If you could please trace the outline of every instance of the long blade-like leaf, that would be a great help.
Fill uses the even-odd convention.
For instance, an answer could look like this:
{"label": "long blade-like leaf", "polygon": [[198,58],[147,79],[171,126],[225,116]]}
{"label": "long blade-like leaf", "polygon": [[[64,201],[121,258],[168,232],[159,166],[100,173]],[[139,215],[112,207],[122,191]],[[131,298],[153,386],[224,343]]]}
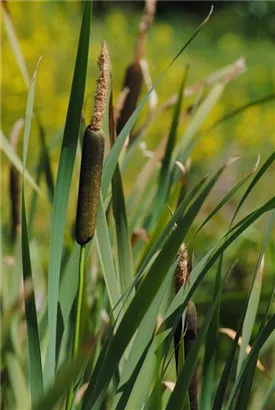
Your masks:
{"label": "long blade-like leaf", "polygon": [[263,329],[259,334],[253,345],[253,346],[248,356],[244,362],[242,367],[234,384],[231,392],[226,404],[225,410],[229,410],[233,408],[232,404],[237,391],[245,375],[251,361],[255,359],[255,356],[259,355],[260,350],[270,335],[274,332],[275,328],[275,315],[274,313]]}
{"label": "long blade-like leaf", "polygon": [[160,173],[159,175],[158,188],[156,195],[154,208],[152,212],[152,218],[154,214],[154,217],[152,223],[158,218],[159,212],[164,206],[169,194],[169,183],[173,165],[171,160],[173,151],[175,146],[181,111],[183,96],[183,92],[186,81],[187,71],[188,73],[188,66],[185,70],[183,78],[180,87],[178,100],[175,106],[172,122],[167,143],[164,158],[163,157]]}
{"label": "long blade-like leaf", "polygon": [[[32,409],[43,392],[43,380],[40,345],[35,298],[34,293],[33,293],[27,297],[26,295],[25,306],[27,331],[28,353],[29,376],[31,395],[31,401]],[[28,96],[25,120],[23,152],[23,173],[22,196],[22,264],[24,281],[32,281],[32,272],[30,255],[28,231],[25,203],[24,182],[24,173],[26,165],[30,131],[33,109],[37,66],[32,79]],[[38,66],[40,59],[37,65]]]}
{"label": "long blade-like leaf", "polygon": [[119,289],[118,283],[113,260],[108,228],[105,214],[103,201],[101,196],[99,203],[95,236],[97,245],[97,249],[107,290],[112,310],[114,309],[119,299],[120,294]]}
{"label": "long blade-like leaf", "polygon": [[275,160],[275,152],[273,152],[262,166],[254,177],[241,199],[235,212],[231,223],[232,224],[235,219],[238,212],[250,193],[255,187],[259,180],[264,176],[267,169],[272,165]]}
{"label": "long blade-like leaf", "polygon": [[[217,342],[219,323],[220,300],[219,300],[208,329],[205,345],[204,359],[202,376],[200,397],[199,404],[199,409],[206,410],[211,409],[212,397],[214,381],[216,352],[217,346]],[[218,266],[215,284],[214,295],[221,293],[222,266],[223,260],[223,256],[221,256]]]}
{"label": "long blade-like leaf", "polygon": [[[1,149],[14,166],[21,175],[23,174],[23,165],[21,160],[16,153],[10,144],[8,140],[1,130],[0,131],[0,147]],[[43,196],[44,196],[43,192],[40,189],[26,168],[24,171],[24,177],[37,193]]]}
{"label": "long blade-like leaf", "polygon": [[57,354],[56,349],[57,319],[57,314],[59,287],[59,282],[64,236],[67,209],[69,200],[69,195],[76,150],[85,88],[89,46],[90,29],[92,5],[90,1],[85,1],[82,23],[78,47],[73,79],[64,133],[58,171],[56,187],[54,198],[51,227],[50,242],[49,277],[48,302],[49,344],[47,358],[45,366],[45,379],[48,385],[53,379],[55,374]]}
{"label": "long blade-like leaf", "polygon": [[207,316],[204,321],[193,345],[187,356],[186,361],[179,374],[177,380],[175,387],[170,397],[169,401],[165,410],[182,409],[187,396],[188,388],[193,375],[198,358],[199,351],[207,332],[210,323],[218,302],[220,297],[220,293],[218,293],[215,298],[212,304]]}

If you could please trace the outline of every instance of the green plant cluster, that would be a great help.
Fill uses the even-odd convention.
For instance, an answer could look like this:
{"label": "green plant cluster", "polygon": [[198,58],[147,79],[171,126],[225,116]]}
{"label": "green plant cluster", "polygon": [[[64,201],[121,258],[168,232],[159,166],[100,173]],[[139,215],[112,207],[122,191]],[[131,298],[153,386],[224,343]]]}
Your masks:
{"label": "green plant cluster", "polygon": [[[177,96],[170,108],[144,128],[147,134],[153,128],[159,137],[153,152],[140,143],[144,133],[138,132],[129,146],[127,136],[145,122],[154,89],[147,91],[119,134],[115,138],[112,98],[105,108],[104,133],[107,137],[95,231],[90,242],[81,247],[75,240],[75,221],[81,152],[86,146],[82,138],[91,116],[92,95],[98,75],[95,60],[100,51],[90,39],[101,26],[92,14],[92,3],[86,0],[82,17],[72,30],[68,22],[75,20],[78,2],[64,8],[70,11],[66,20],[62,6],[54,5],[68,31],[67,46],[72,39],[75,64],[67,65],[72,73],[70,93],[60,103],[54,91],[66,77],[67,73],[53,86],[54,76],[44,72],[47,58],[35,59],[35,73],[30,76],[14,28],[14,22],[6,11],[3,15],[8,40],[28,89],[25,107],[23,136],[17,148],[5,135],[8,130],[1,130],[1,148],[7,158],[8,169],[16,171],[20,181],[13,192],[13,212],[20,212],[20,224],[13,229],[9,243],[7,232],[3,232],[4,244],[2,248],[4,278],[1,284],[2,323],[1,402],[3,409],[143,409],[195,409],[198,403],[200,409],[272,409],[274,405],[274,367],[270,359],[274,356],[275,319],[274,306],[275,281],[274,272],[274,254],[275,196],[271,189],[263,189],[274,167],[275,151],[260,150],[264,157],[250,164],[240,177],[236,177],[237,158],[228,149],[225,162],[211,170],[203,179],[190,163],[196,144],[201,148],[203,127],[214,130],[214,122],[224,125],[255,109],[259,110],[275,98],[268,86],[266,94],[242,101],[214,116],[212,112],[240,75],[238,64],[232,72],[232,61],[211,73],[211,81],[194,93],[191,107],[184,97],[189,85],[188,78],[194,76],[192,68],[178,63],[212,22],[207,19],[182,42],[171,59],[163,62],[164,71],[152,66],[154,85],[159,97],[172,77]],[[254,233],[257,237],[247,290],[238,294],[230,291],[230,279],[238,270],[244,238]],[[52,7],[42,3],[33,7],[36,28],[40,9],[43,16],[48,10],[50,25],[42,37],[61,28],[51,15]],[[215,240],[206,241],[203,234],[229,205],[233,212],[216,229]],[[121,24],[106,23],[110,37],[129,24],[120,11],[109,15]],[[120,45],[109,43],[111,62],[116,61],[116,52],[128,39],[122,37]],[[4,106],[12,118],[9,128],[19,115],[11,101]],[[224,322],[223,309],[237,316],[233,322]],[[135,174],[127,175],[137,157],[142,158]],[[163,47],[164,38],[153,36],[154,25],[151,34],[156,47]],[[51,98],[44,100],[42,90],[53,84]],[[112,79],[118,95],[121,86],[114,81],[118,67],[114,64]],[[214,204],[208,200],[212,191],[220,186]],[[197,76],[196,70],[194,84],[201,83],[205,76]],[[21,123],[17,123],[12,135],[20,134]],[[63,58],[59,45],[56,49],[56,60]],[[197,158],[205,172],[204,155]],[[41,230],[48,232],[40,241]],[[270,283],[263,287],[267,276]],[[199,313],[196,321],[195,304]],[[120,79],[124,73],[120,65]],[[150,114],[156,115],[156,106]]]}

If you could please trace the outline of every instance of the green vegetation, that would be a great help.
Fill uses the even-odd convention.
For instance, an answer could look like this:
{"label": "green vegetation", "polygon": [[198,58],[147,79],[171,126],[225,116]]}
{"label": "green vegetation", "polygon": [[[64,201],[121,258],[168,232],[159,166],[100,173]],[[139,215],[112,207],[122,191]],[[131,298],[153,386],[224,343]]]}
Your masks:
{"label": "green vegetation", "polygon": [[[21,3],[11,4],[9,13],[4,6],[1,18],[5,26],[3,49],[3,123],[1,142],[5,171],[2,175],[3,193],[10,187],[11,202],[6,194],[2,204],[2,262],[3,278],[1,286],[2,341],[1,352],[1,408],[6,409],[185,409],[212,409],[274,409],[274,329],[275,255],[274,232],[275,217],[274,174],[274,72],[268,38],[256,44],[252,54],[245,39],[225,32],[215,13],[198,27],[189,22],[183,30],[177,18],[170,22],[153,21],[154,11],[145,8],[137,46],[136,39],[139,16],[130,9],[124,13],[114,7],[102,18],[92,14],[92,2],[87,2],[81,3],[26,3],[23,20]],[[96,63],[101,41],[106,39],[112,67],[104,61],[104,70],[110,69],[107,104],[105,100],[106,83]],[[127,82],[129,89],[120,92],[126,67],[137,67],[138,79]],[[146,87],[143,57],[147,59],[153,86]],[[249,54],[245,62],[240,56],[244,49]],[[143,87],[137,103],[142,70]],[[93,97],[97,85],[92,116]],[[105,154],[102,169],[104,140]]]}

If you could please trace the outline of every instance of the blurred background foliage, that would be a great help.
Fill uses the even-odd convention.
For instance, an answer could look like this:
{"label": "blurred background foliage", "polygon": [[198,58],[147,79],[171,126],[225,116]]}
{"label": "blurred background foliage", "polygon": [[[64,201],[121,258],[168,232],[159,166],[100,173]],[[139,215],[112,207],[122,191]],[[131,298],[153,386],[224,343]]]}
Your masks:
{"label": "blurred background foliage", "polygon": [[[187,81],[187,85],[195,84],[222,67],[231,64],[242,56],[246,59],[247,70],[228,85],[222,97],[203,126],[201,131],[206,130],[213,123],[227,113],[251,101],[271,94],[275,88],[274,20],[275,12],[275,3],[269,2],[224,2],[216,2],[213,16],[200,34],[157,87],[159,105],[164,102],[178,90],[186,63],[190,64]],[[29,73],[33,71],[39,57],[43,56],[38,75],[35,108],[46,130],[46,142],[51,147],[51,165],[56,173],[60,149],[56,137],[64,125],[83,5],[79,2],[45,2],[8,2],[8,7]],[[275,146],[275,119],[274,102],[251,107],[240,115],[205,134],[191,155],[192,163],[191,183],[204,174],[213,170],[231,156],[240,155],[241,159],[225,175],[202,214],[201,219],[206,216],[221,195],[245,172],[249,171],[255,163],[260,152],[263,162]],[[137,35],[137,29],[143,6],[143,2],[123,2],[99,1],[94,3],[94,10],[84,113],[86,120],[90,117],[98,70],[96,62],[102,40],[106,39],[111,59],[115,101],[121,90],[126,67],[133,59]],[[159,2],[155,22],[149,31],[145,53],[152,79],[156,79],[194,31],[202,17],[210,10],[210,2]],[[5,135],[9,135],[15,121],[24,116],[26,103],[27,89],[11,49],[5,30],[3,30],[2,47],[2,128]],[[246,275],[255,264],[260,241],[259,228],[250,229],[239,245],[240,265],[237,283],[243,282],[244,288]],[[237,200],[232,199],[197,240],[197,247],[202,255],[212,241],[228,223]],[[153,150],[169,128],[171,120],[171,109],[153,121],[144,137],[148,150]],[[44,222],[49,220],[47,205],[40,201],[41,217],[36,220],[37,237],[44,242],[49,237]],[[28,166],[31,171],[37,159],[39,143],[37,124],[33,121]],[[125,178],[126,191],[137,172],[145,160],[138,148]],[[8,225],[9,212],[8,195],[3,195],[2,212],[4,224]],[[274,180],[274,170],[265,177],[267,191],[272,188]],[[250,195],[255,206],[263,202],[265,195],[264,189],[260,199],[258,194]],[[77,187],[72,194],[72,222],[74,218],[74,203],[77,193]],[[8,191],[6,169],[2,180],[4,192]],[[186,110],[195,100],[191,97],[183,101]],[[267,260],[267,271],[272,272],[272,262]],[[146,118],[146,109],[136,126]],[[232,256],[237,251],[232,247]],[[17,152],[22,153],[20,144]],[[37,153],[34,147],[37,140]],[[183,124],[181,130],[187,125]]]}
{"label": "blurred background foliage", "polygon": [[[275,59],[273,45],[274,4],[270,2],[253,2],[247,5],[235,4],[223,8],[218,4],[210,23],[204,28],[203,32],[191,45],[185,54],[172,70],[168,72],[165,80],[158,87],[157,91],[160,103],[165,101],[179,87],[185,63],[191,63],[187,83],[191,84],[199,81],[216,70],[233,62],[240,56],[244,56],[248,67],[247,72],[230,84],[221,100],[204,126],[206,128],[225,113],[253,99],[257,99],[271,92],[275,87]],[[28,69],[31,73],[38,58],[43,56],[38,78],[36,107],[49,137],[55,134],[63,125],[67,106],[81,14],[81,4],[77,2],[13,2],[8,6],[16,29]],[[135,5],[130,2],[120,2],[95,2],[88,80],[85,104],[85,115],[90,115],[97,72],[96,60],[102,40],[106,40],[109,48],[112,64],[115,97],[117,97],[122,85],[125,68],[133,57],[138,24],[142,8],[142,1]],[[253,159],[258,152],[264,154],[275,148],[274,129],[275,121],[273,104],[267,104],[262,106],[249,109],[243,115],[205,136],[192,155],[192,160],[197,162],[215,157],[231,150],[240,155],[245,149],[247,160]],[[160,2],[155,22],[149,33],[145,56],[148,62],[152,78],[156,79],[162,69],[166,67],[185,41],[195,29],[199,15],[209,6],[196,1],[197,12],[195,6],[185,9],[176,4],[182,2]],[[14,122],[24,115],[27,90],[7,40],[4,30],[2,54],[3,62],[2,80],[3,131],[8,135]],[[152,149],[169,124],[170,112],[152,124],[145,140]],[[189,98],[185,105],[192,103]],[[266,21],[267,14],[271,21]]]}

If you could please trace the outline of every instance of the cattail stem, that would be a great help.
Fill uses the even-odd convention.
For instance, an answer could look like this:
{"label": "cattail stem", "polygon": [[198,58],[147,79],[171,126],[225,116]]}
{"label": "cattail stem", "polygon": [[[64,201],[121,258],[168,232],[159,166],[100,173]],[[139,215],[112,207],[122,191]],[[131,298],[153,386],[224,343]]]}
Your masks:
{"label": "cattail stem", "polygon": [[[79,282],[77,300],[77,305],[76,318],[74,335],[73,348],[73,358],[76,358],[79,350],[80,334],[81,311],[84,287],[84,283],[85,261],[85,245],[83,245],[80,250],[79,271]],[[71,410],[73,401],[73,384],[71,384],[69,392],[67,398],[66,406],[66,410]]]}
{"label": "cattail stem", "polygon": [[143,57],[145,45],[146,35],[149,29],[153,22],[156,10],[156,0],[145,0],[145,5],[144,10],[139,26],[138,40],[136,48],[135,58],[135,62],[139,62],[142,57]]}

